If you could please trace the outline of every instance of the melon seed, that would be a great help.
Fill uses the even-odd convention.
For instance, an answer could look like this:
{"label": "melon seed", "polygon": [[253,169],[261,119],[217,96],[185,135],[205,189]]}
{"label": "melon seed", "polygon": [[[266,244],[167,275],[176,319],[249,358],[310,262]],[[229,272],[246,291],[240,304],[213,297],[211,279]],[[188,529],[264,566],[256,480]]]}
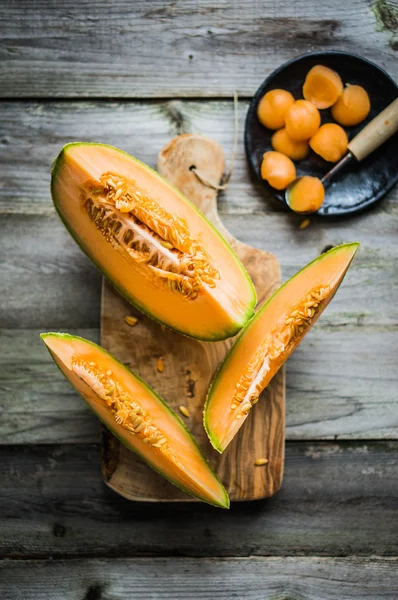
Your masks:
{"label": "melon seed", "polygon": [[307,219],[302,220],[299,226],[300,229],[304,229],[308,227],[310,224],[310,219],[306,218]]}
{"label": "melon seed", "polygon": [[181,405],[180,407],[179,405],[179,410],[181,413],[183,415],[188,418],[190,417],[190,414],[187,408],[183,405]]}
{"label": "melon seed", "polygon": [[258,466],[262,466],[268,463],[269,462],[268,459],[264,458],[259,458],[255,460],[255,465]]}
{"label": "melon seed", "polygon": [[126,324],[132,327],[136,325],[138,321],[138,320],[136,317],[132,316],[126,316],[124,319]]}
{"label": "melon seed", "polygon": [[164,371],[164,367],[163,358],[161,357],[159,357],[157,364],[157,370],[160,374],[161,373]]}

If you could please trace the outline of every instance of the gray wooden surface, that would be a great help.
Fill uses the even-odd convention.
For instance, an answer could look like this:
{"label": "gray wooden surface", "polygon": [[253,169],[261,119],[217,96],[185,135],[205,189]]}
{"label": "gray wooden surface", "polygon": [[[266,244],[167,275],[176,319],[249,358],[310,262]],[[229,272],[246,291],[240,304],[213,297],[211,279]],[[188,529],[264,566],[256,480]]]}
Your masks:
{"label": "gray wooden surface", "polygon": [[[247,170],[241,136],[248,100],[265,76],[282,62],[305,51],[320,49],[348,49],[373,60],[398,78],[396,5],[388,1],[351,0],[242,1],[208,0],[112,2],[3,0],[0,4],[0,474],[0,598],[7,600],[112,600],[124,598],[223,598],[324,600],[397,598],[398,367],[398,299],[397,189],[369,212],[351,219],[324,221],[312,217],[308,229],[299,230],[300,217],[284,213],[269,201]],[[52,206],[49,192],[50,164],[63,144],[74,139],[102,141],[121,147],[154,167],[159,149],[174,135],[187,131],[210,135],[221,143],[228,157],[233,145],[233,114],[232,91],[239,91],[240,139],[233,177],[227,191],[219,196],[220,214],[226,226],[243,241],[271,251],[280,259],[284,280],[327,246],[358,239],[363,246],[334,301],[287,365],[287,423],[286,474],[281,492],[269,501],[235,505],[227,513],[197,504],[161,506],[129,503],[102,485],[99,467],[99,425],[53,366],[37,334],[44,330],[66,330],[99,341],[100,276],[64,230]]]}
{"label": "gray wooden surface", "polygon": [[[396,69],[393,43],[390,47],[389,31],[382,31],[390,23],[384,11],[379,11],[385,22],[377,23],[368,0],[335,0],[331,2],[315,0],[263,0],[135,0],[114,0],[110,3],[87,0],[65,0],[59,3],[48,0],[18,0],[14,2],[2,1],[1,22],[3,31],[1,68],[4,83],[0,89],[1,97],[133,97],[230,96],[235,88],[242,94],[251,95],[265,75],[293,56],[316,49],[346,49],[375,60],[390,70]],[[389,4],[385,0],[374,4]]]}
{"label": "gray wooden surface", "polygon": [[[125,598],[132,600],[143,600],[164,599],[184,600],[188,597],[200,600],[229,600],[233,598],[249,600],[288,600],[292,599],[323,600],[397,600],[398,586],[394,571],[398,566],[396,559],[326,558],[312,558],[194,559],[181,558],[167,559],[121,559],[54,560],[48,561],[5,561],[3,570],[4,581],[0,583],[0,591],[5,599],[14,597],[14,590],[17,586],[24,600],[48,600],[50,591],[52,600],[73,600],[77,599],[96,600],[111,600]],[[32,578],[36,586],[32,590]],[[364,582],[364,572],[368,578]]]}
{"label": "gray wooden surface", "polygon": [[0,557],[22,558],[32,556],[36,558],[75,556],[253,556],[318,556],[398,556],[398,521],[395,516],[398,505],[398,442],[287,442],[285,476],[281,491],[270,500],[234,503],[229,511],[217,510],[200,503],[171,504],[132,503],[118,496],[103,484],[100,477],[98,445],[88,444],[61,445],[7,446],[0,448],[0,475],[1,515]]}

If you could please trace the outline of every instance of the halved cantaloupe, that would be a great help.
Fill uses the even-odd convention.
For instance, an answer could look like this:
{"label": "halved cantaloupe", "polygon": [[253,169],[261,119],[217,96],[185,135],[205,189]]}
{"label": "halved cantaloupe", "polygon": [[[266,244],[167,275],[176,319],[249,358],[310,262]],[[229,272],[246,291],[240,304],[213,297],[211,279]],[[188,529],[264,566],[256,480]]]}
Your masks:
{"label": "halved cantaloupe", "polygon": [[224,339],[236,334],[253,314],[256,301],[255,290],[243,266],[228,244],[192,203],[153,170],[127,154],[115,148],[101,144],[73,143],[63,147],[53,166],[51,188],[54,204],[65,225],[83,250],[111,282],[128,300],[150,316],[175,330],[192,337],[209,341]]}
{"label": "halved cantaloupe", "polygon": [[228,495],[221,483],[211,469],[190,433],[177,416],[158,395],[137,376],[102,348],[85,339],[67,334],[57,333],[47,333],[40,335],[57,365],[69,381],[81,395],[99,418],[125,446],[142,457],[151,467],[188,494],[210,504],[225,508],[229,507]]}
{"label": "halved cantaloupe", "polygon": [[274,375],[294,350],[334,296],[358,248],[359,243],[351,243],[336,247],[314,260],[281,286],[259,311],[245,329],[231,350],[217,373],[209,391],[204,412],[204,425],[210,440],[215,449],[222,453],[243,424],[253,405],[258,401],[260,393],[269,383]]}

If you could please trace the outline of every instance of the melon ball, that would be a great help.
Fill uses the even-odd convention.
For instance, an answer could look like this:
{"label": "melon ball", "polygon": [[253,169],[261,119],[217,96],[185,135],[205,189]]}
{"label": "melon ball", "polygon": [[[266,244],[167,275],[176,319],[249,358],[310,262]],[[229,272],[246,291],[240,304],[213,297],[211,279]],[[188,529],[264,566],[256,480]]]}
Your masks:
{"label": "melon ball", "polygon": [[296,177],[296,171],[295,166],[291,159],[279,152],[269,151],[264,154],[261,167],[261,176],[273,187],[278,190],[284,190]]}
{"label": "melon ball", "polygon": [[271,140],[271,144],[274,150],[283,154],[284,154],[293,160],[300,160],[304,159],[307,155],[309,151],[309,143],[305,140],[301,141],[293,140],[288,134],[285,128],[279,130],[274,133]]}
{"label": "melon ball", "polygon": [[316,65],[307,74],[303,87],[303,94],[304,98],[312,103],[316,107],[319,109],[325,109],[334,105],[343,91],[343,83],[338,73],[322,65]]}
{"label": "melon ball", "polygon": [[289,191],[287,202],[288,206],[295,212],[300,213],[311,213],[317,211],[323,204],[325,194],[324,187],[320,179],[310,176],[304,176],[299,178]]}
{"label": "melon ball", "polygon": [[297,141],[307,140],[313,136],[319,127],[321,122],[321,119],[319,111],[312,103],[306,100],[297,100],[291,105],[286,114],[285,123],[286,121],[286,131],[291,138]]}
{"label": "melon ball", "polygon": [[347,153],[348,139],[346,132],[341,126],[333,123],[329,123],[322,125],[310,140],[309,144],[313,151],[315,152],[327,161],[333,162],[337,162]]}
{"label": "melon ball", "polygon": [[282,89],[275,89],[266,93],[261,100],[257,109],[257,115],[260,122],[267,128],[274,130],[284,127],[286,111],[294,103],[294,99],[291,93]]}
{"label": "melon ball", "polygon": [[363,87],[356,85],[349,85],[344,89],[342,94],[336,103],[332,108],[332,116],[340,125],[347,126],[353,126],[362,122],[369,114],[371,107],[369,96]]}

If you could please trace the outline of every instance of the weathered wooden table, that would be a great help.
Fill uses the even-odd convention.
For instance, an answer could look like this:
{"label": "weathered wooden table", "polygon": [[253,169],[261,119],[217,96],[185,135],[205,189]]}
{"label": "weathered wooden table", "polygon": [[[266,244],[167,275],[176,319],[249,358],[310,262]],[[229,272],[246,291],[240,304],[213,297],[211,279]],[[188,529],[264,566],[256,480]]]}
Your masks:
{"label": "weathered wooden table", "polygon": [[228,513],[197,504],[155,505],[128,503],[102,485],[99,468],[99,424],[54,368],[38,334],[45,330],[65,330],[99,340],[100,276],[74,243],[55,214],[49,195],[49,168],[61,145],[74,139],[103,141],[121,147],[154,166],[159,149],[176,133],[188,131],[210,135],[221,142],[228,156],[233,140],[233,90],[239,91],[241,129],[249,99],[264,76],[286,59],[309,50],[326,48],[351,50],[373,60],[398,77],[396,4],[383,0],[334,0],[259,1],[205,0],[91,2],[87,0],[1,0],[0,231],[1,374],[0,463],[0,599],[5,600],[94,600],[182,598],[223,599],[371,599],[398,598],[398,391],[398,306],[398,194],[396,189],[373,210],[342,222],[311,219],[310,228],[299,230],[299,219],[272,208],[248,173],[241,140],[232,182],[219,201],[221,215],[228,228],[243,241],[277,254],[285,279],[330,244],[359,239],[363,245],[337,298],[287,365],[287,424],[286,471],[282,491],[271,500],[233,505]]}

